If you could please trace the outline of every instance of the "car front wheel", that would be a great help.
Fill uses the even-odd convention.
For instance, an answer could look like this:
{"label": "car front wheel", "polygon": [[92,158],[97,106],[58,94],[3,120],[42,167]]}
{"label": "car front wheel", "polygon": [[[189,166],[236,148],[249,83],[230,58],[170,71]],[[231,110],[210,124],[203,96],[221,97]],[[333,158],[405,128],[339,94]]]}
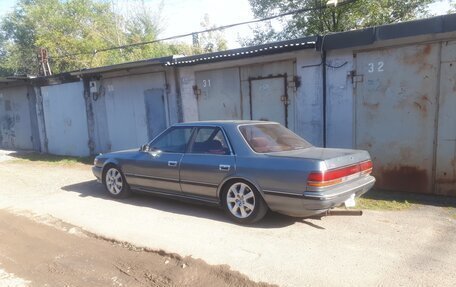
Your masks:
{"label": "car front wheel", "polygon": [[130,190],[128,185],[123,174],[120,169],[114,166],[110,166],[107,170],[104,176],[104,183],[107,190],[112,197],[121,198],[126,197],[130,195]]}
{"label": "car front wheel", "polygon": [[261,220],[265,215],[268,209],[262,197],[255,187],[251,184],[243,181],[236,181],[228,185],[223,194],[223,204],[225,209],[228,214],[235,222],[243,224],[250,224]]}

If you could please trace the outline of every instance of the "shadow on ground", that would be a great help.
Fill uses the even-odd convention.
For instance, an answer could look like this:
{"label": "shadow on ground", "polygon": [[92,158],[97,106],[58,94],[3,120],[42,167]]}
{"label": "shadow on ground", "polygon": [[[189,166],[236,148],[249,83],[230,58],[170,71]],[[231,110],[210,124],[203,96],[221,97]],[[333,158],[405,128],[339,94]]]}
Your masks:
{"label": "shadow on ground", "polygon": [[[147,207],[162,211],[196,217],[209,219],[222,222],[236,224],[231,222],[222,209],[218,207],[205,205],[192,201],[171,199],[154,195],[144,193],[136,192],[130,197],[125,199],[114,199],[108,195],[106,191],[102,185],[94,180],[77,183],[62,187],[62,190],[78,193],[82,197],[93,197],[108,200],[114,200],[121,203],[144,207]],[[295,218],[286,216],[272,212],[269,212],[263,220],[249,227],[258,228],[281,228],[292,225],[296,223],[302,223],[317,229],[325,229],[313,223],[304,220],[300,218]]]}
{"label": "shadow on ground", "polygon": [[414,204],[426,205],[430,205],[440,207],[456,207],[456,198],[452,197],[443,196],[437,195],[430,195],[414,193],[403,192],[387,191],[383,190],[373,189],[368,192],[361,197],[374,200],[394,201],[404,203],[406,202]]}

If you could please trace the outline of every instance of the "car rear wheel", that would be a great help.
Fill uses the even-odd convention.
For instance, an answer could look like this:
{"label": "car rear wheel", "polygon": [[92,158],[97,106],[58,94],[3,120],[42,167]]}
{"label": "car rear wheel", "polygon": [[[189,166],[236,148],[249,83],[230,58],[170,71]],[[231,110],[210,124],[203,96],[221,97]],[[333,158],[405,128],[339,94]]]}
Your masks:
{"label": "car rear wheel", "polygon": [[230,217],[236,222],[243,224],[250,224],[261,220],[265,215],[267,211],[267,207],[262,197],[255,187],[251,184],[243,181],[235,181],[228,185],[223,194],[223,204],[226,211]]}
{"label": "car rear wheel", "polygon": [[123,174],[120,169],[114,166],[110,166],[105,173],[104,178],[104,183],[107,190],[112,197],[121,198],[126,197],[130,195],[130,190],[128,185]]}

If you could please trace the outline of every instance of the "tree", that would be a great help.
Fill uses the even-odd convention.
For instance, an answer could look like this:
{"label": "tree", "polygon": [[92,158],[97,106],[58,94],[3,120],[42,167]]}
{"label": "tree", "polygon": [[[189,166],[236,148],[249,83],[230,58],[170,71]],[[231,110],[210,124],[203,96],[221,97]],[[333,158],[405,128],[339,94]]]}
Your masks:
{"label": "tree", "polygon": [[249,0],[253,12],[256,18],[260,18],[304,8],[315,9],[311,11],[297,14],[282,19],[283,30],[279,31],[274,31],[270,26],[262,29],[255,28],[253,38],[249,39],[244,39],[244,45],[263,43],[265,40],[270,41],[297,38],[309,35],[326,34],[332,32],[337,32],[405,21],[425,16],[427,11],[427,7],[429,3],[435,2],[435,0],[359,0],[345,3],[340,3],[336,7],[332,7],[325,9],[317,9],[326,5],[327,0]]}
{"label": "tree", "polygon": [[[225,50],[227,49],[227,42],[223,36],[223,32],[219,30],[215,30],[217,31],[212,31],[199,34],[194,40],[194,47],[193,52],[194,54],[215,52]],[[217,28],[215,24],[214,26],[211,22],[208,14],[205,14],[201,23],[200,24],[203,29],[206,30]]]}
{"label": "tree", "polygon": [[103,49],[154,40],[158,37],[160,30],[156,15],[141,2],[127,17],[115,12],[110,2],[99,0],[19,0],[13,12],[5,15],[0,24],[0,77],[15,74],[38,74],[39,66],[37,55],[38,50],[41,46],[47,49],[50,59],[51,68],[54,73],[113,64],[168,55],[181,49],[186,50],[183,44],[175,43],[170,44],[162,43],[156,43],[100,52]]}

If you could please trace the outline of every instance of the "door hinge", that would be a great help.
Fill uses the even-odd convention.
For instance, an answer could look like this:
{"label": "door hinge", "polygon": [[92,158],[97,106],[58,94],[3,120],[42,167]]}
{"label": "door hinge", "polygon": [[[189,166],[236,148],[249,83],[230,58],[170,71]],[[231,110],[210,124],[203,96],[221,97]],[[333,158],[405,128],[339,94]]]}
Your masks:
{"label": "door hinge", "polygon": [[288,99],[288,96],[281,96],[280,100],[286,105],[289,105],[290,103]]}
{"label": "door hinge", "polygon": [[192,87],[193,89],[194,95],[197,97],[201,95],[201,89],[199,89],[197,85],[193,85]]}

